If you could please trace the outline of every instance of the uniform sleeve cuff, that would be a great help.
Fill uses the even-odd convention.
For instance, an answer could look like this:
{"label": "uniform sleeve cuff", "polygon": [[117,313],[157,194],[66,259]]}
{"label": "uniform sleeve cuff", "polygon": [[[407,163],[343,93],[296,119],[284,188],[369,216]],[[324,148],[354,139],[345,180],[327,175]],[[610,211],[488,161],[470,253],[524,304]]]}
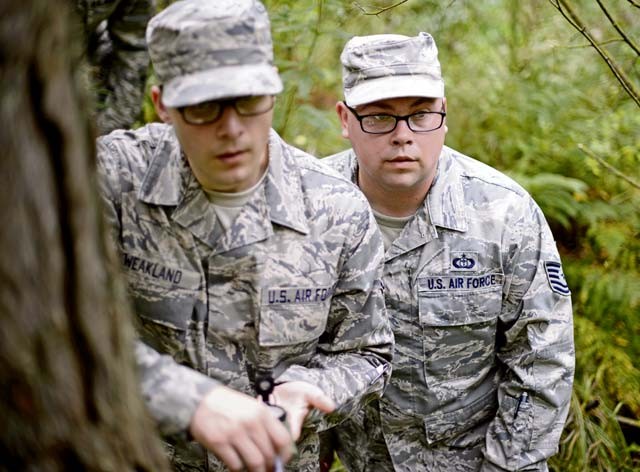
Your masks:
{"label": "uniform sleeve cuff", "polygon": [[156,421],[162,435],[178,434],[187,431],[195,412],[203,397],[220,383],[205,375],[187,367],[177,364],[170,356],[160,355],[146,346],[137,345],[137,351],[138,363],[140,370],[143,397],[152,416]]}

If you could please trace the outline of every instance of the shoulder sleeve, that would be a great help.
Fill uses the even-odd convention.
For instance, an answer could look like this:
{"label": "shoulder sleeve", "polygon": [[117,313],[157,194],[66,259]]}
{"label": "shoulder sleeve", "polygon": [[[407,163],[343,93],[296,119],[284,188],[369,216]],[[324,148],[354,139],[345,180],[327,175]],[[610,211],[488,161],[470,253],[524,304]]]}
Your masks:
{"label": "shoulder sleeve", "polygon": [[[158,424],[162,434],[180,433],[187,430],[196,409],[205,394],[219,384],[205,375],[176,363],[170,356],[162,355],[141,341],[136,341],[135,356],[140,376],[142,393],[146,404],[152,416]],[[129,149],[125,140],[113,140],[108,136],[97,140],[97,157],[98,183],[103,202],[105,219],[113,243],[120,249],[122,189],[131,185],[130,173],[124,167],[124,156],[129,152],[135,152],[135,149]]]}
{"label": "shoulder sleeve", "polygon": [[160,354],[140,341],[136,341],[135,356],[141,380],[141,387],[144,400],[152,416],[156,421],[162,434],[168,435],[186,431],[199,404],[207,393],[220,384],[216,381],[194,370],[179,365],[169,356]]}
{"label": "shoulder sleeve", "polygon": [[119,249],[120,245],[122,193],[121,174],[122,176],[120,154],[115,147],[110,145],[107,137],[97,139],[96,147],[97,153],[97,184],[102,203],[102,214],[107,227],[107,231],[113,244]]}
{"label": "shoulder sleeve", "polygon": [[304,425],[314,427],[319,430],[333,426],[356,411],[364,404],[381,395],[391,374],[391,361],[393,350],[393,336],[384,303],[384,296],[381,281],[383,265],[383,251],[382,240],[371,211],[360,193],[353,188],[348,198],[357,200],[361,204],[351,206],[353,211],[343,211],[338,220],[344,219],[344,226],[337,221],[335,231],[347,231],[342,252],[339,275],[332,298],[327,325],[318,345],[317,352],[308,366],[290,366],[278,381],[302,380],[315,384],[331,397],[337,406],[336,411],[323,417],[315,411]]}
{"label": "shoulder sleeve", "polygon": [[499,409],[487,432],[484,470],[547,470],[546,460],[557,451],[559,440],[569,409],[575,364],[571,299],[570,292],[563,275],[561,261],[550,230],[539,207],[530,198],[528,209],[515,213],[508,230],[507,252],[504,258],[505,284],[502,309],[499,322],[497,357],[504,366],[504,375],[498,390]]}

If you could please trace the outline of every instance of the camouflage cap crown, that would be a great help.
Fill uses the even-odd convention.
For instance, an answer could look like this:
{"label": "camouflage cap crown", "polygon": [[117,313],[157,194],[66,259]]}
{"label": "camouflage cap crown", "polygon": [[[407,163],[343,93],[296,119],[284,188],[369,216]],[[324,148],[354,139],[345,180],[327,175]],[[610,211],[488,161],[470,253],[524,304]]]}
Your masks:
{"label": "camouflage cap crown", "polygon": [[273,53],[269,19],[265,7],[257,0],[184,0],[173,3],[150,20],[146,34],[149,51],[156,75],[163,86],[163,101],[166,106],[177,107],[196,104],[206,101],[238,96],[275,94],[282,91],[282,83],[273,62]]}
{"label": "camouflage cap crown", "polygon": [[444,82],[442,78],[437,48],[434,39],[428,33],[422,32],[416,37],[387,34],[355,37],[348,41],[341,55],[341,60],[343,67],[343,83],[345,102],[352,107],[380,100],[391,98],[415,96],[420,97],[444,97]]}

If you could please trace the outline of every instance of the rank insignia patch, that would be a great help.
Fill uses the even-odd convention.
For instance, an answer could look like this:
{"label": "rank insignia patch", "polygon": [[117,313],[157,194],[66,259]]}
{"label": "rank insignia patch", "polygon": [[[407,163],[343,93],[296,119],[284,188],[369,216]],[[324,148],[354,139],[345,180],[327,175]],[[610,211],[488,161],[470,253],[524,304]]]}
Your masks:
{"label": "rank insignia patch", "polygon": [[547,277],[550,286],[553,292],[557,293],[561,295],[570,295],[570,290],[566,282],[566,281],[561,264],[559,262],[551,261],[545,261],[544,264]]}

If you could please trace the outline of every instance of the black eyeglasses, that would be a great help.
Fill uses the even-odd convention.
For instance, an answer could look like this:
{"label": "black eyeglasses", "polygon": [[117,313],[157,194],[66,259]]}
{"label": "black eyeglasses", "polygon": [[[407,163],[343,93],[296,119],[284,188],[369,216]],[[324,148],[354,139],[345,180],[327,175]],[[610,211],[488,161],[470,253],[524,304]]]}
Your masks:
{"label": "black eyeglasses", "polygon": [[359,115],[354,108],[350,107],[344,102],[344,104],[358,120],[361,128],[363,132],[371,134],[384,134],[392,132],[397,126],[399,121],[405,121],[411,131],[418,133],[425,133],[439,129],[443,123],[447,112],[441,111],[431,111],[425,110],[402,116],[382,113],[363,115]]}
{"label": "black eyeglasses", "polygon": [[275,100],[274,96],[270,95],[264,95],[260,96],[249,96],[223,100],[216,100],[199,103],[199,104],[180,107],[178,109],[185,121],[190,124],[201,125],[213,123],[221,117],[225,108],[230,105],[241,116],[255,116],[265,113],[273,108]]}

